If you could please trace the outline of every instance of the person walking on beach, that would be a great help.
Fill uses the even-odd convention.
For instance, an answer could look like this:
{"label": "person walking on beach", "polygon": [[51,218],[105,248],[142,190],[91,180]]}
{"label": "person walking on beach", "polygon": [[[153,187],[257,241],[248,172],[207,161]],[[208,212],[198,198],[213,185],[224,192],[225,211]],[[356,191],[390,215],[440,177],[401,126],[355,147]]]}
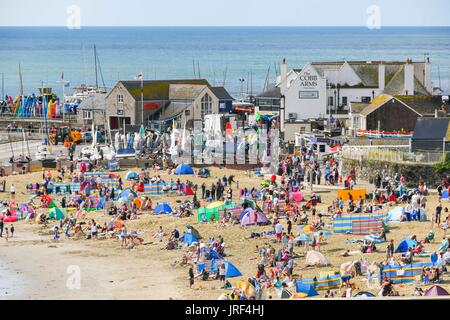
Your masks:
{"label": "person walking on beach", "polygon": [[195,278],[194,272],[192,266],[189,269],[188,273],[189,275],[189,283],[191,289],[194,284],[194,276]]}
{"label": "person walking on beach", "polygon": [[12,223],[10,229],[11,235],[11,239],[13,237],[15,229],[13,224]]}
{"label": "person walking on beach", "polygon": [[226,274],[226,270],[225,265],[226,264],[222,263],[219,268],[219,279],[222,285],[222,288],[225,284]]}
{"label": "person walking on beach", "polygon": [[12,199],[14,200],[15,198],[16,189],[13,183],[10,188],[11,198]]}
{"label": "person walking on beach", "polygon": [[3,233],[4,225],[3,218],[0,218],[0,237],[4,236],[3,235]]}
{"label": "person walking on beach", "polygon": [[435,210],[435,222],[439,227],[439,225],[441,222],[441,215],[443,207],[442,204],[441,200],[439,200],[439,202]]}
{"label": "person walking on beach", "polygon": [[9,235],[9,231],[7,227],[5,229],[5,239],[8,243]]}

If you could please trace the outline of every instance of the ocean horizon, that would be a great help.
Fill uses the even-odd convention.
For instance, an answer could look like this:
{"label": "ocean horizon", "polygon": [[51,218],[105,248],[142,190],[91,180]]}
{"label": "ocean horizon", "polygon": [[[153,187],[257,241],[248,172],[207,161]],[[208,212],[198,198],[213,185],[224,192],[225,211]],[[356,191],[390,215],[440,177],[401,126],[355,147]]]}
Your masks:
{"label": "ocean horizon", "polygon": [[[177,26],[145,27],[84,27],[72,30],[64,27],[50,26],[46,27],[0,27],[0,71],[4,76],[3,94],[17,96],[20,89],[19,64],[21,64],[24,90],[25,94],[35,93],[42,84],[52,87],[55,93],[61,95],[62,90],[60,81],[63,70],[65,80],[70,81],[70,87],[82,84],[92,85],[95,81],[93,46],[96,45],[101,72],[98,76],[100,84],[110,88],[119,80],[132,80],[138,71],[144,73],[144,79],[206,78],[212,85],[223,85],[237,98],[241,91],[254,94],[262,91],[265,83],[275,83],[281,59],[286,58],[289,68],[301,68],[310,61],[357,60],[405,60],[410,57],[415,61],[423,61],[428,54],[433,64],[432,77],[435,86],[441,86],[446,92],[450,92],[450,27],[383,27],[377,30],[354,26],[342,27],[317,26],[313,27],[279,26],[263,26],[245,27],[239,26],[183,27]],[[239,78],[245,79],[242,87]]]}

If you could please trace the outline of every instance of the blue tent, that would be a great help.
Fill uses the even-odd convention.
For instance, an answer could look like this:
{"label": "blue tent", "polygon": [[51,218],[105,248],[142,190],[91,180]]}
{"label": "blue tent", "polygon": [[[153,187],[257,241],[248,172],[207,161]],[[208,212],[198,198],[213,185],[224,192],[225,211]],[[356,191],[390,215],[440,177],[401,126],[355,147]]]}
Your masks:
{"label": "blue tent", "polygon": [[183,242],[184,244],[189,246],[194,242],[198,242],[199,240],[198,238],[193,235],[189,233],[184,233],[183,238]]}
{"label": "blue tent", "polygon": [[296,292],[299,293],[304,293],[308,295],[309,296],[317,296],[318,294],[313,285],[309,284],[305,284],[300,281],[297,281],[296,284]]}
{"label": "blue tent", "polygon": [[[133,190],[129,189],[126,189],[120,193],[119,197],[123,199],[124,200],[128,200],[133,199],[137,197],[137,195]],[[132,197],[129,196],[131,195]]]}
{"label": "blue tent", "polygon": [[409,248],[414,248],[417,242],[418,241],[413,240],[409,238],[404,238],[399,244],[395,250],[395,253],[405,253],[407,252]]}
{"label": "blue tent", "polygon": [[163,203],[159,203],[153,211],[153,214],[167,214],[173,212],[173,211],[169,204],[162,202]]}
{"label": "blue tent", "polygon": [[105,204],[105,200],[103,197],[101,198],[100,199],[96,209],[103,209],[103,208]]}
{"label": "blue tent", "polygon": [[194,174],[194,171],[190,165],[186,164],[179,164],[175,170],[175,174],[179,175],[183,175]]}
{"label": "blue tent", "polygon": [[134,171],[128,171],[125,175],[125,180],[138,179],[138,173]]}
{"label": "blue tent", "polygon": [[237,277],[242,275],[241,273],[231,262],[227,261],[222,261],[225,263],[226,273],[226,277]]}
{"label": "blue tent", "polygon": [[448,190],[444,190],[443,192],[442,190],[442,194],[441,198],[444,199],[450,199],[449,192]]}

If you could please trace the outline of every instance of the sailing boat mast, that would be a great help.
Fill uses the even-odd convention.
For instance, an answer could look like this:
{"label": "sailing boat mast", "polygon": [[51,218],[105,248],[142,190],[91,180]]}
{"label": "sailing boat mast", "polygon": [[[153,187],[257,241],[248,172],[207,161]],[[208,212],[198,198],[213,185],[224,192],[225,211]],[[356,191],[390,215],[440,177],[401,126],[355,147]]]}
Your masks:
{"label": "sailing boat mast", "polygon": [[21,63],[19,63],[19,71],[20,87],[20,96],[23,96],[24,89],[23,88],[23,83],[22,70]]}
{"label": "sailing boat mast", "polygon": [[97,58],[96,47],[94,44],[94,56],[95,72],[95,86],[97,91],[99,89],[98,84],[98,80],[97,63]]}

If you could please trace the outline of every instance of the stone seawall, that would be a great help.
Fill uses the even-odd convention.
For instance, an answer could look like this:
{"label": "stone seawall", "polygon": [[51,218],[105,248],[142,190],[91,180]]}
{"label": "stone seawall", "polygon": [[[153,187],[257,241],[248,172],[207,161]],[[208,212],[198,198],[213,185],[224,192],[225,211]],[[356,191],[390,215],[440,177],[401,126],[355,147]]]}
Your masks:
{"label": "stone seawall", "polygon": [[388,176],[393,177],[396,172],[406,177],[407,186],[412,187],[416,185],[420,182],[425,182],[429,188],[436,188],[445,177],[447,174],[438,174],[435,172],[432,164],[403,164],[379,161],[362,161],[342,159],[342,173],[345,177],[352,168],[356,168],[357,174],[357,179],[361,179],[373,183],[374,179],[379,172],[382,177]]}

